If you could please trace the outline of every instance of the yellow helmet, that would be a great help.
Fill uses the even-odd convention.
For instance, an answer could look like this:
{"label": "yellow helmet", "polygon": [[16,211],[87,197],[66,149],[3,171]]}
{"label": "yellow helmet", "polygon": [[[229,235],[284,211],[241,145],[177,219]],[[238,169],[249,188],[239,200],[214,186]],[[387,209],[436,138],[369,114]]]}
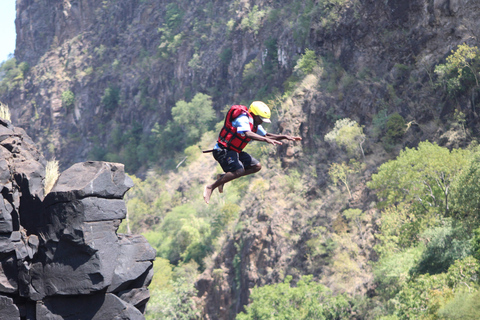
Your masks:
{"label": "yellow helmet", "polygon": [[269,108],[264,102],[260,101],[255,101],[251,103],[251,104],[248,111],[253,114],[259,116],[263,121],[264,122],[270,123],[271,112]]}

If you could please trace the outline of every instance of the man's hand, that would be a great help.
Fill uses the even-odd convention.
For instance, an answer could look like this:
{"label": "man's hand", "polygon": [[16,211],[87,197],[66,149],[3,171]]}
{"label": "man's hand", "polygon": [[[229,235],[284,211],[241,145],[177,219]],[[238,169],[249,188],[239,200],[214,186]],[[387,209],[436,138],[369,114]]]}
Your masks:
{"label": "man's hand", "polygon": [[286,141],[287,140],[294,141],[298,141],[302,140],[302,138],[297,136],[296,137],[292,136],[287,136],[289,135],[285,136]]}
{"label": "man's hand", "polygon": [[282,145],[282,142],[275,140],[266,138],[265,141],[266,142],[273,145]]}
{"label": "man's hand", "polygon": [[266,137],[270,139],[279,140],[299,141],[302,140],[302,138],[298,136],[283,135],[279,135],[275,134],[267,133]]}

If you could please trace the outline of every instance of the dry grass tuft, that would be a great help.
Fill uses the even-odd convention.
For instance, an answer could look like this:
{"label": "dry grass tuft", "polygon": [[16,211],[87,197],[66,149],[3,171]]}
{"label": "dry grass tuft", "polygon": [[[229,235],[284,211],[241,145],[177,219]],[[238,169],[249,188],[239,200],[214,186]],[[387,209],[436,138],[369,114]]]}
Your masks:
{"label": "dry grass tuft", "polygon": [[59,164],[57,160],[53,159],[52,160],[47,162],[46,169],[45,183],[44,192],[45,190],[45,195],[49,193],[53,187],[57,180],[59,176]]}
{"label": "dry grass tuft", "polygon": [[6,120],[11,121],[11,114],[8,105],[4,104],[5,103],[0,102],[0,118],[2,118]]}

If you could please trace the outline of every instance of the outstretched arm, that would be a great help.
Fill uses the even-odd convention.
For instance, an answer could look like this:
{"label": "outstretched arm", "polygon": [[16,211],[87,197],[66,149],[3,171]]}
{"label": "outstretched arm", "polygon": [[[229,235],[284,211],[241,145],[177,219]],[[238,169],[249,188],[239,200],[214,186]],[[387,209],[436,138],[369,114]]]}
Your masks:
{"label": "outstretched arm", "polygon": [[268,136],[268,133],[267,136],[262,136],[255,133],[251,131],[247,131],[246,133],[245,131],[245,136],[250,139],[254,140],[261,141],[269,143],[273,145],[281,145],[282,143],[283,142],[277,141],[279,139],[275,139]]}
{"label": "outstretched arm", "polygon": [[280,135],[268,133],[267,132],[266,137],[275,140],[284,140],[297,141],[302,140],[302,138],[297,136],[284,135]]}

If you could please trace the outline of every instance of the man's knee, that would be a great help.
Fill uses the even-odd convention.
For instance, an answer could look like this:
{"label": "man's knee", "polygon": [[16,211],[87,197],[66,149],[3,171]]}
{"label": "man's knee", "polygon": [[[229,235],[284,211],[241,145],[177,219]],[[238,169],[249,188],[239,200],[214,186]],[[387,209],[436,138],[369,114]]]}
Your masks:
{"label": "man's knee", "polygon": [[256,173],[257,172],[260,171],[262,168],[261,163],[257,163],[256,165],[252,166],[252,167]]}
{"label": "man's knee", "polygon": [[243,168],[241,168],[233,172],[235,178],[239,177],[243,175],[244,175],[245,171],[245,169]]}

